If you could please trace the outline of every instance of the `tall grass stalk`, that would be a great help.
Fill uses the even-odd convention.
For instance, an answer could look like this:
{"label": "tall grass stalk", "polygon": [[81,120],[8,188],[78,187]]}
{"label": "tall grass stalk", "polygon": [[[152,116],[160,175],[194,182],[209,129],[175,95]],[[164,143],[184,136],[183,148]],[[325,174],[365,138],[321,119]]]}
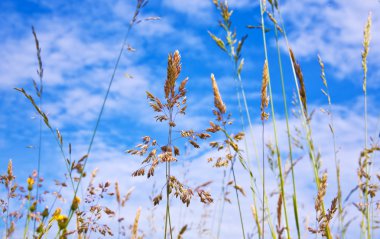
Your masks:
{"label": "tall grass stalk", "polygon": [[334,123],[334,117],[332,111],[331,95],[330,94],[327,80],[326,78],[324,64],[322,58],[318,55],[318,60],[320,65],[321,71],[321,77],[323,84],[325,88],[321,91],[326,95],[328,102],[328,111],[327,113],[329,117],[330,122],[329,125],[330,131],[332,135],[333,142],[334,158],[336,175],[337,183],[337,188],[338,208],[339,226],[338,226],[340,237],[340,238],[344,239],[343,228],[344,218],[343,218],[342,193],[341,187],[340,172],[340,161],[337,156],[338,152],[337,146],[336,143],[336,139]]}
{"label": "tall grass stalk", "polygon": [[[170,180],[170,162],[166,161],[166,206],[165,221],[165,225],[164,238],[166,239],[167,237],[167,228],[169,225],[170,237],[171,239],[173,238],[172,231],[170,213],[170,184],[169,186]],[[172,125],[169,125],[168,140],[168,147],[171,148],[172,146]],[[169,122],[173,122],[173,110],[172,107],[169,111]]]}
{"label": "tall grass stalk", "polygon": [[[284,104],[284,108],[286,124],[286,128],[288,141],[289,153],[289,157],[291,165],[291,171],[293,191],[292,200],[293,198],[293,208],[297,232],[298,239],[302,238],[301,237],[300,231],[300,227],[298,211],[297,192],[296,188],[294,168],[293,152],[291,139],[292,137],[290,128],[289,123],[289,116],[288,112],[287,99],[285,87],[283,69],[281,55],[280,47],[279,45],[278,28],[277,21],[275,20],[273,21],[274,25],[274,29],[276,44],[278,60],[279,68],[281,83],[283,100]],[[273,16],[274,18],[274,9],[275,7],[272,3],[271,8]]]}
{"label": "tall grass stalk", "polygon": [[282,163],[278,144],[277,131],[276,123],[274,106],[273,101],[273,97],[271,85],[270,74],[269,66],[267,49],[265,31],[264,14],[265,10],[264,9],[263,2],[260,0],[260,4],[261,24],[262,33],[264,48],[265,59],[268,63],[268,85],[270,102],[271,108],[272,118],[274,133],[275,145],[277,158],[277,162],[279,171],[280,183],[280,191],[282,195],[285,220],[286,225],[287,237],[290,238],[290,229],[288,219],[286,202],[285,191],[285,185],[282,169]]}
{"label": "tall grass stalk", "polygon": [[29,227],[30,217],[31,219],[30,215],[31,211],[30,213],[31,201],[31,190],[28,190],[28,194],[27,211],[27,217],[25,222],[23,238],[26,239],[29,237]]}
{"label": "tall grass stalk", "polygon": [[244,239],[246,238],[245,233],[244,224],[242,214],[240,201],[239,196],[237,185],[237,182],[234,168],[234,164],[236,160],[236,156],[235,154],[235,158],[231,164],[231,169],[233,177],[234,182],[235,192],[237,200],[238,207],[239,211],[239,215],[242,232],[243,238]]}
{"label": "tall grass stalk", "polygon": [[[38,68],[37,72],[39,79],[39,87],[37,87],[37,85],[34,81],[34,85],[36,89],[37,93],[39,97],[39,101],[38,105],[41,110],[42,107],[43,99],[43,67],[41,55],[41,49],[39,43],[34,27],[32,25],[32,31],[34,38],[37,52]],[[39,137],[38,152],[37,173],[37,181],[35,199],[37,202],[35,211],[38,212],[39,199],[39,195],[40,169],[41,163],[42,141],[42,118],[40,115],[39,120]],[[36,226],[36,221],[38,220],[34,220],[33,228],[33,232],[35,232]]]}
{"label": "tall grass stalk", "polygon": [[[226,125],[232,123],[229,120],[229,116],[225,117],[227,108],[222,99],[214,74],[211,74],[211,79],[214,96],[214,105],[216,109],[212,111],[216,117],[216,121],[223,125],[217,127],[217,131],[221,131],[224,135],[227,153],[225,157],[227,160],[220,164],[216,163],[216,167],[228,166],[230,163],[230,172],[228,176],[229,178],[232,171],[233,178],[232,182],[234,186],[239,213],[240,221],[242,232],[243,238],[245,239],[245,232],[240,201],[239,195],[238,191],[242,190],[240,186],[237,185],[237,181],[234,168],[235,161],[237,156],[238,156],[245,169],[246,166],[244,162],[242,162],[242,158],[240,154],[238,145],[234,141],[238,142],[243,136],[235,136],[235,141],[227,131]],[[221,209],[222,210],[219,218],[219,222],[217,234],[218,239],[220,235],[221,223],[223,215],[224,207],[226,199],[224,198]],[[224,190],[224,185],[225,173],[224,171],[222,194],[222,196],[225,197]],[[234,156],[232,156],[232,149],[234,152]],[[226,185],[230,185],[230,182]]]}
{"label": "tall grass stalk", "polygon": [[[312,162],[313,170],[317,189],[319,192],[320,186],[320,182],[318,168],[315,158],[314,145],[313,145],[311,128],[302,102],[299,84],[298,85],[296,72],[295,67],[293,60],[290,45],[287,36],[285,28],[284,23],[280,9],[280,5],[277,0],[277,10],[284,36],[289,55],[290,62],[292,62],[291,67],[292,65],[292,71],[298,99],[300,106],[301,116],[302,120],[302,124],[306,132],[306,139],[308,147],[309,152],[309,156]],[[328,239],[332,238],[329,224],[326,227],[326,235]],[[325,212],[324,200],[323,202],[322,200],[321,205],[323,212]]]}
{"label": "tall grass stalk", "polygon": [[[127,41],[129,37],[131,31],[133,27],[136,23],[137,21],[137,17],[141,9],[148,3],[147,0],[137,0],[137,2],[133,17],[129,24],[122,43],[118,56],[116,60],[110,80],[108,86],[100,111],[98,115],[97,119],[91,138],[88,148],[87,152],[87,156],[83,164],[83,169],[85,169],[93,144],[105,107],[111,88],[114,81],[115,75],[119,65],[122,56],[124,51],[127,46]],[[79,188],[80,185],[83,178],[83,173],[81,173],[74,191],[74,195],[73,197],[74,199],[77,195]],[[70,222],[73,215],[74,215],[74,211],[70,209],[69,216],[69,222]]]}
{"label": "tall grass stalk", "polygon": [[[364,149],[366,150],[368,146],[368,129],[367,96],[367,58],[369,50],[370,38],[370,34],[372,19],[371,13],[369,13],[367,21],[365,26],[364,33],[363,47],[362,58],[363,78],[363,82],[364,104],[364,118],[365,132]],[[364,198],[365,202],[365,216],[367,223],[366,227],[367,235],[367,239],[371,239],[371,232],[370,207],[370,203],[368,195],[369,178],[367,176],[366,180],[366,184]],[[366,166],[366,172],[369,176],[370,170],[370,166],[369,162]]]}
{"label": "tall grass stalk", "polygon": [[[268,119],[269,115],[265,111],[268,106],[269,100],[268,101],[267,88],[269,80],[268,63],[265,59],[262,76],[261,97],[261,104],[260,108],[261,112],[262,130],[262,167],[263,165],[262,172],[263,176],[262,187],[262,198],[264,199],[266,194],[265,185],[265,121]],[[263,200],[262,203],[262,238],[264,239],[265,235],[265,200]]]}
{"label": "tall grass stalk", "polygon": [[[254,150],[254,154],[256,159],[261,181],[263,181],[263,176],[261,172],[261,167],[255,140],[253,128],[250,114],[241,77],[241,73],[244,63],[244,59],[241,59],[241,51],[247,36],[245,36],[240,40],[236,47],[236,32],[231,32],[231,27],[232,23],[230,19],[233,12],[229,10],[227,1],[221,2],[215,0],[214,3],[222,15],[223,21],[219,23],[225,31],[228,49],[226,47],[223,41],[209,32],[210,35],[220,48],[229,55],[233,68],[233,76],[235,83],[240,118],[243,131],[245,132],[245,124],[243,114],[242,100],[243,102],[245,111],[248,122],[249,130]],[[246,138],[244,138],[244,143],[247,160],[247,167],[245,168],[248,172],[250,176],[250,184],[253,200],[253,205],[257,213],[258,212],[257,208],[255,186],[256,188],[255,182],[256,180],[251,169],[251,164],[248,144]],[[268,206],[267,209],[269,218],[268,223],[272,233],[272,238],[276,238],[273,226],[271,222],[271,215]],[[267,201],[267,196],[261,200]],[[258,230],[259,234],[260,239],[260,230]]]}
{"label": "tall grass stalk", "polygon": [[[218,220],[217,231],[217,237],[215,238],[219,238],[220,236],[222,221],[224,212],[225,204],[225,194],[226,190],[225,183],[226,174],[226,170],[224,170],[224,172],[222,180],[222,187],[220,197],[221,203],[219,216]],[[230,174],[232,173],[229,173],[227,182],[228,180],[229,182]],[[231,172],[230,170],[229,172]],[[218,201],[219,203],[219,200]]]}

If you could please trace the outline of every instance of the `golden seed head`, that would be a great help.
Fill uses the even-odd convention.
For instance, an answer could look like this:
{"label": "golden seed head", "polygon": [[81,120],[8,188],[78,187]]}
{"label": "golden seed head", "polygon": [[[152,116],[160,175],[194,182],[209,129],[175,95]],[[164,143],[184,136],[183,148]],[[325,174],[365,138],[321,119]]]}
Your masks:
{"label": "golden seed head", "polygon": [[9,178],[13,178],[13,169],[12,160],[9,160],[8,165],[7,171],[8,177]]}
{"label": "golden seed head", "polygon": [[138,229],[139,220],[141,212],[141,207],[139,207],[136,213],[136,214],[133,226],[132,227],[132,234],[131,239],[137,239],[137,235]]}
{"label": "golden seed head", "polygon": [[121,201],[121,200],[119,188],[118,182],[115,182],[115,186],[116,200],[119,205]]}
{"label": "golden seed head", "polygon": [[363,91],[366,92],[366,88],[367,72],[367,58],[369,50],[370,38],[370,31],[372,23],[372,15],[370,11],[365,27],[364,32],[363,49],[364,47],[362,54],[362,67],[364,72],[363,87]]}
{"label": "golden seed head", "polygon": [[168,58],[167,73],[167,78],[165,82],[164,88],[165,94],[165,98],[169,99],[169,95],[172,99],[173,98],[175,94],[175,84],[178,77],[181,71],[181,57],[178,50],[176,50],[173,54],[169,54]]}
{"label": "golden seed head", "polygon": [[212,88],[213,88],[214,96],[214,104],[217,109],[223,114],[226,113],[226,108],[225,104],[224,104],[219,91],[216,80],[214,74],[211,74]]}
{"label": "golden seed head", "polygon": [[262,78],[261,97],[261,120],[267,120],[269,116],[269,114],[265,112],[265,110],[268,106],[269,102],[269,98],[267,92],[267,88],[269,81],[269,72],[268,67],[267,60],[265,60],[263,70]]}

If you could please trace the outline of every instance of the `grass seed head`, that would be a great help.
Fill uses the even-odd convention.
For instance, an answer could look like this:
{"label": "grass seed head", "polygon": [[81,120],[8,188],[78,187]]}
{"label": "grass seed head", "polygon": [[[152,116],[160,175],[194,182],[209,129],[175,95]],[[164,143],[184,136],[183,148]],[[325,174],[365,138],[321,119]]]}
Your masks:
{"label": "grass seed head", "polygon": [[261,97],[261,120],[267,120],[269,116],[269,114],[265,112],[265,110],[268,106],[269,102],[269,97],[267,93],[267,88],[269,81],[269,76],[268,65],[267,60],[265,60],[263,70],[262,78]]}
{"label": "grass seed head", "polygon": [[363,91],[366,92],[367,71],[367,58],[369,50],[370,38],[371,38],[370,33],[372,22],[372,16],[371,11],[368,16],[366,24],[364,30],[363,50],[362,53],[362,67],[364,72],[363,85]]}
{"label": "grass seed head", "polygon": [[214,104],[215,106],[220,112],[222,114],[226,113],[226,108],[225,104],[224,104],[220,94],[216,80],[214,74],[211,74],[211,78],[213,91],[214,95]]}

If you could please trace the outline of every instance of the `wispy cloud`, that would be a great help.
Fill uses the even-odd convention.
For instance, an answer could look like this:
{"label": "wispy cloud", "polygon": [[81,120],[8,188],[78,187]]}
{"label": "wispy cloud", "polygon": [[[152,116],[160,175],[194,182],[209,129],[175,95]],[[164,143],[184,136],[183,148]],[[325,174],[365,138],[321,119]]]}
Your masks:
{"label": "wispy cloud", "polygon": [[[369,12],[373,13],[372,39],[369,60],[369,64],[375,66],[376,63],[380,61],[380,32],[376,30],[380,28],[380,4],[377,0],[372,0],[361,2],[353,0],[344,1],[312,0],[302,1],[288,0],[282,5],[283,16],[288,27],[287,32],[289,35],[290,43],[297,55],[306,59],[315,58],[317,54],[321,55],[325,62],[333,66],[335,75],[339,77],[354,80],[349,74],[359,70],[361,66],[361,56],[363,36],[362,32]],[[379,82],[375,75],[370,79]],[[371,68],[377,72],[375,67]]]}

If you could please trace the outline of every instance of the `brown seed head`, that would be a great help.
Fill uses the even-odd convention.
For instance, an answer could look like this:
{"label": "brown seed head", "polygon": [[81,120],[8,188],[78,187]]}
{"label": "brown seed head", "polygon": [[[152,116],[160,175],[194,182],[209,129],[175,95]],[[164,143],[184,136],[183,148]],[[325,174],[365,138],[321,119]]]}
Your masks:
{"label": "brown seed head", "polygon": [[307,117],[307,103],[305,85],[304,80],[301,68],[297,61],[291,48],[289,48],[289,50],[292,61],[296,75],[298,79],[300,85],[299,92],[305,116]]}
{"label": "brown seed head", "polygon": [[165,92],[165,96],[167,99],[172,98],[174,97],[175,93],[175,83],[181,71],[181,57],[178,50],[176,50],[173,54],[169,54],[168,58],[167,73],[167,77],[164,88]]}

